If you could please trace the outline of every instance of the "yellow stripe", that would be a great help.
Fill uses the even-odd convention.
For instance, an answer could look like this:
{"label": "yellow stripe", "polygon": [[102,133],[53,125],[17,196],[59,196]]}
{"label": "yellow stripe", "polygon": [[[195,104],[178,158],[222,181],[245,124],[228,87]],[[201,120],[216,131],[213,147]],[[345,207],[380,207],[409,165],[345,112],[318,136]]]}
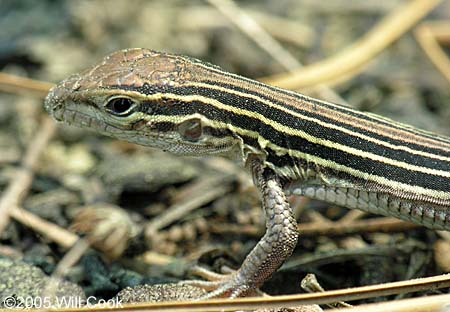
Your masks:
{"label": "yellow stripe", "polygon": [[407,163],[393,160],[392,159],[377,155],[333,142],[328,140],[319,139],[300,130],[288,127],[273,121],[260,114],[242,109],[226,105],[216,100],[202,96],[194,95],[182,96],[170,93],[147,95],[144,96],[138,92],[130,91],[131,94],[136,94],[149,100],[157,100],[163,98],[167,98],[186,102],[201,101],[201,102],[232,113],[258,119],[265,124],[270,126],[282,133],[300,137],[307,140],[312,143],[322,145],[334,149],[340,150],[352,155],[368,158],[376,161],[395,166],[408,170],[450,178],[450,172],[412,165]]}
{"label": "yellow stripe", "polygon": [[[415,128],[409,125],[394,121],[388,118],[374,114],[369,114],[371,118],[380,121],[387,122],[398,127],[403,130],[407,130],[412,132],[417,135],[421,136],[425,136],[430,139],[434,139],[429,135],[435,136],[435,134],[427,131]],[[239,75],[224,71],[219,68],[211,67],[206,64],[202,63],[196,63],[196,65],[204,68],[210,71],[212,71],[222,76],[234,77],[238,81],[244,81],[254,85],[258,82],[249,78],[244,77]],[[301,95],[307,100],[311,100],[328,106],[335,107],[345,110],[348,112],[361,113],[351,108],[347,106],[324,101],[306,96],[307,95]],[[274,86],[269,86],[276,90],[282,91],[283,94],[286,93],[294,97],[298,97],[298,93],[294,91],[286,89],[282,89]],[[439,136],[440,139],[445,140],[445,143],[450,144],[449,138],[441,136]],[[266,86],[263,84],[257,84],[259,85]]]}
{"label": "yellow stripe", "polygon": [[216,90],[233,94],[244,98],[248,98],[256,100],[261,102],[270,107],[278,109],[289,114],[298,118],[314,122],[325,128],[331,128],[362,139],[368,141],[396,150],[402,150],[410,153],[416,155],[424,156],[429,158],[441,160],[450,162],[450,157],[441,156],[417,150],[404,146],[397,146],[387,142],[356,132],[350,130],[333,124],[324,122],[320,120],[310,117],[301,114],[267,100],[261,98],[255,95],[241,92],[234,90],[229,89],[219,86],[212,85],[203,83],[187,83],[182,86],[185,87],[201,87],[208,88]]}
{"label": "yellow stripe", "polygon": [[[274,144],[261,136],[258,132],[248,130],[234,126],[232,130],[239,134],[253,138],[257,138],[260,143],[281,154],[287,154],[295,158],[304,159],[310,162],[313,162],[321,166],[343,172],[364,180],[368,180],[378,184],[384,185],[397,190],[410,193],[427,196],[444,201],[446,205],[450,204],[450,192],[438,191],[404,183],[393,181],[383,177],[364,172],[312,155],[295,150],[287,149]],[[179,123],[181,117],[181,120],[195,117],[199,117],[196,115],[176,116],[156,115],[152,116],[144,116],[145,121],[154,121],[155,117],[160,121],[165,121],[175,123]],[[230,129],[230,125],[220,121],[214,121],[214,127],[221,129]]]}

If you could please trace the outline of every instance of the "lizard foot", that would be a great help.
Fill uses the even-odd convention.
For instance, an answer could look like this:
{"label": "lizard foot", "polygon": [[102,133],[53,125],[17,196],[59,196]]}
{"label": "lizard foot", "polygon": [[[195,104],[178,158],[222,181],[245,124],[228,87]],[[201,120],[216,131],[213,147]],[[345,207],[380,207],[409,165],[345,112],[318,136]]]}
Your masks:
{"label": "lizard foot", "polygon": [[230,269],[226,267],[223,270],[225,274],[216,273],[201,267],[196,266],[192,269],[192,273],[207,280],[193,280],[180,282],[184,285],[187,285],[204,289],[209,292],[200,298],[200,300],[205,299],[219,298],[223,297],[230,298],[234,298],[257,294],[259,291],[240,274],[240,270],[236,271]]}

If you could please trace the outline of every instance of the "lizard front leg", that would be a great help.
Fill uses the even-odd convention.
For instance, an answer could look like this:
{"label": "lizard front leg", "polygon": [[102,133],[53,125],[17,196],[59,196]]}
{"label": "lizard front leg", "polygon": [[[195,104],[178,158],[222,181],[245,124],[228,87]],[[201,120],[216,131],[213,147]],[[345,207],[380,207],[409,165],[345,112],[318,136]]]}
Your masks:
{"label": "lizard front leg", "polygon": [[286,258],[290,256],[296,245],[298,236],[297,225],[290,206],[287,201],[279,180],[275,173],[270,169],[263,167],[259,159],[250,160],[250,167],[253,174],[254,182],[260,191],[266,220],[266,233],[245,259],[240,269],[230,274],[224,275],[220,275],[215,273],[207,274],[204,270],[202,275],[210,278],[210,281],[189,281],[185,283],[206,289],[210,291],[204,299],[217,297],[228,296],[232,298],[243,296],[253,293],[282,265]]}

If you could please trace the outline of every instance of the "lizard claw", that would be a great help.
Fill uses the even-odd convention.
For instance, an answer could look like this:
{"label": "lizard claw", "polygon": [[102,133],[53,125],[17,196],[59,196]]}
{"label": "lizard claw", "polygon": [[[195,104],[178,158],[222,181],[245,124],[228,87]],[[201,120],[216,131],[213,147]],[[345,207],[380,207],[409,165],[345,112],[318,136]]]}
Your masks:
{"label": "lizard claw", "polygon": [[204,289],[209,292],[206,295],[199,298],[201,300],[224,297],[231,298],[231,299],[244,296],[255,294],[257,293],[256,288],[251,285],[247,285],[244,281],[245,279],[240,275],[240,271],[235,271],[225,268],[224,271],[230,272],[226,274],[221,274],[213,272],[201,267],[194,267],[192,271],[196,275],[197,275],[207,280],[199,280],[183,281],[181,285],[187,285]]}

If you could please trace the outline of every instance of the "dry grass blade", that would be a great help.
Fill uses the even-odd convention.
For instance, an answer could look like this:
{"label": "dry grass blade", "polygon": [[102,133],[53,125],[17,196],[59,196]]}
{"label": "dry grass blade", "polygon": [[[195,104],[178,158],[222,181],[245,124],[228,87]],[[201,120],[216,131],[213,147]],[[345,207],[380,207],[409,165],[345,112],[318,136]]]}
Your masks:
{"label": "dry grass blade", "polygon": [[358,41],[340,53],[322,61],[299,69],[292,73],[288,73],[276,75],[263,79],[264,82],[284,88],[295,90],[309,88],[322,84],[330,85],[335,85],[351,78],[363,71],[370,61],[396,40],[399,38],[438,5],[443,0],[417,0],[408,2],[387,16],[362,38]]}
{"label": "dry grass blade", "polygon": [[386,311],[393,312],[429,312],[433,311],[446,312],[450,311],[450,295],[446,294],[447,295],[440,295],[425,297],[418,298],[389,301],[381,303],[367,304],[354,307],[350,308],[327,310],[327,312],[382,312]]}
{"label": "dry grass blade", "polygon": [[[315,35],[315,30],[298,20],[292,20],[286,17],[282,17],[254,10],[248,9],[245,11],[256,20],[273,37],[282,42],[286,42],[304,48],[308,48],[312,46]],[[232,27],[228,20],[219,12],[215,8],[203,7],[188,7],[183,9],[181,17],[177,20],[178,26],[182,29],[196,31],[202,31],[222,27]]]}
{"label": "dry grass blade", "polygon": [[35,94],[43,99],[46,96],[50,88],[54,85],[48,82],[35,80],[27,78],[21,77],[0,72],[0,90],[6,92],[18,94],[25,92],[29,92]]}
{"label": "dry grass blade", "polygon": [[[321,293],[292,295],[269,297],[240,298],[234,300],[224,299],[210,300],[206,301],[182,302],[143,303],[132,305],[123,305],[123,307],[115,307],[113,311],[164,311],[168,312],[221,311],[254,310],[262,307],[266,309],[284,307],[291,307],[303,305],[318,304],[323,304],[341,301],[349,301],[361,299],[416,291],[442,288],[450,286],[450,274],[399,282],[367,286],[347,289],[328,291]],[[433,306],[441,308],[450,302],[450,295],[443,295],[441,296],[427,297],[409,300],[418,300],[414,302],[426,302],[422,306],[430,306],[432,301]],[[80,309],[52,309],[52,311],[70,312],[81,311],[111,311],[111,309],[100,307],[101,308],[91,307]],[[384,306],[384,310],[371,310],[374,311],[393,311],[390,306],[394,302],[388,302],[389,306]],[[431,309],[402,310],[395,311],[436,311]],[[418,303],[416,307],[421,307]]]}
{"label": "dry grass blade", "polygon": [[269,53],[271,57],[284,67],[287,70],[300,67],[301,65],[294,56],[293,56],[286,50],[269,34],[249,15],[245,13],[231,0],[208,0],[209,3],[217,8],[222,13],[242,31],[264,50]]}
{"label": "dry grass blade", "polygon": [[[293,71],[298,68],[303,67],[301,63],[285,49],[267,32],[258,24],[255,19],[241,9],[231,0],[208,0],[209,3],[217,8],[222,13],[244,33],[260,47],[264,50],[274,59],[284,67],[288,71]],[[341,98],[338,94],[326,86],[318,85],[314,91],[318,93],[323,98],[337,103],[346,104],[345,100]]]}
{"label": "dry grass blade", "polygon": [[415,36],[423,49],[427,55],[436,67],[450,83],[450,60],[449,58],[439,43],[442,42],[450,42],[450,22],[435,22],[431,23],[429,22],[423,24],[419,26],[415,32]]}

